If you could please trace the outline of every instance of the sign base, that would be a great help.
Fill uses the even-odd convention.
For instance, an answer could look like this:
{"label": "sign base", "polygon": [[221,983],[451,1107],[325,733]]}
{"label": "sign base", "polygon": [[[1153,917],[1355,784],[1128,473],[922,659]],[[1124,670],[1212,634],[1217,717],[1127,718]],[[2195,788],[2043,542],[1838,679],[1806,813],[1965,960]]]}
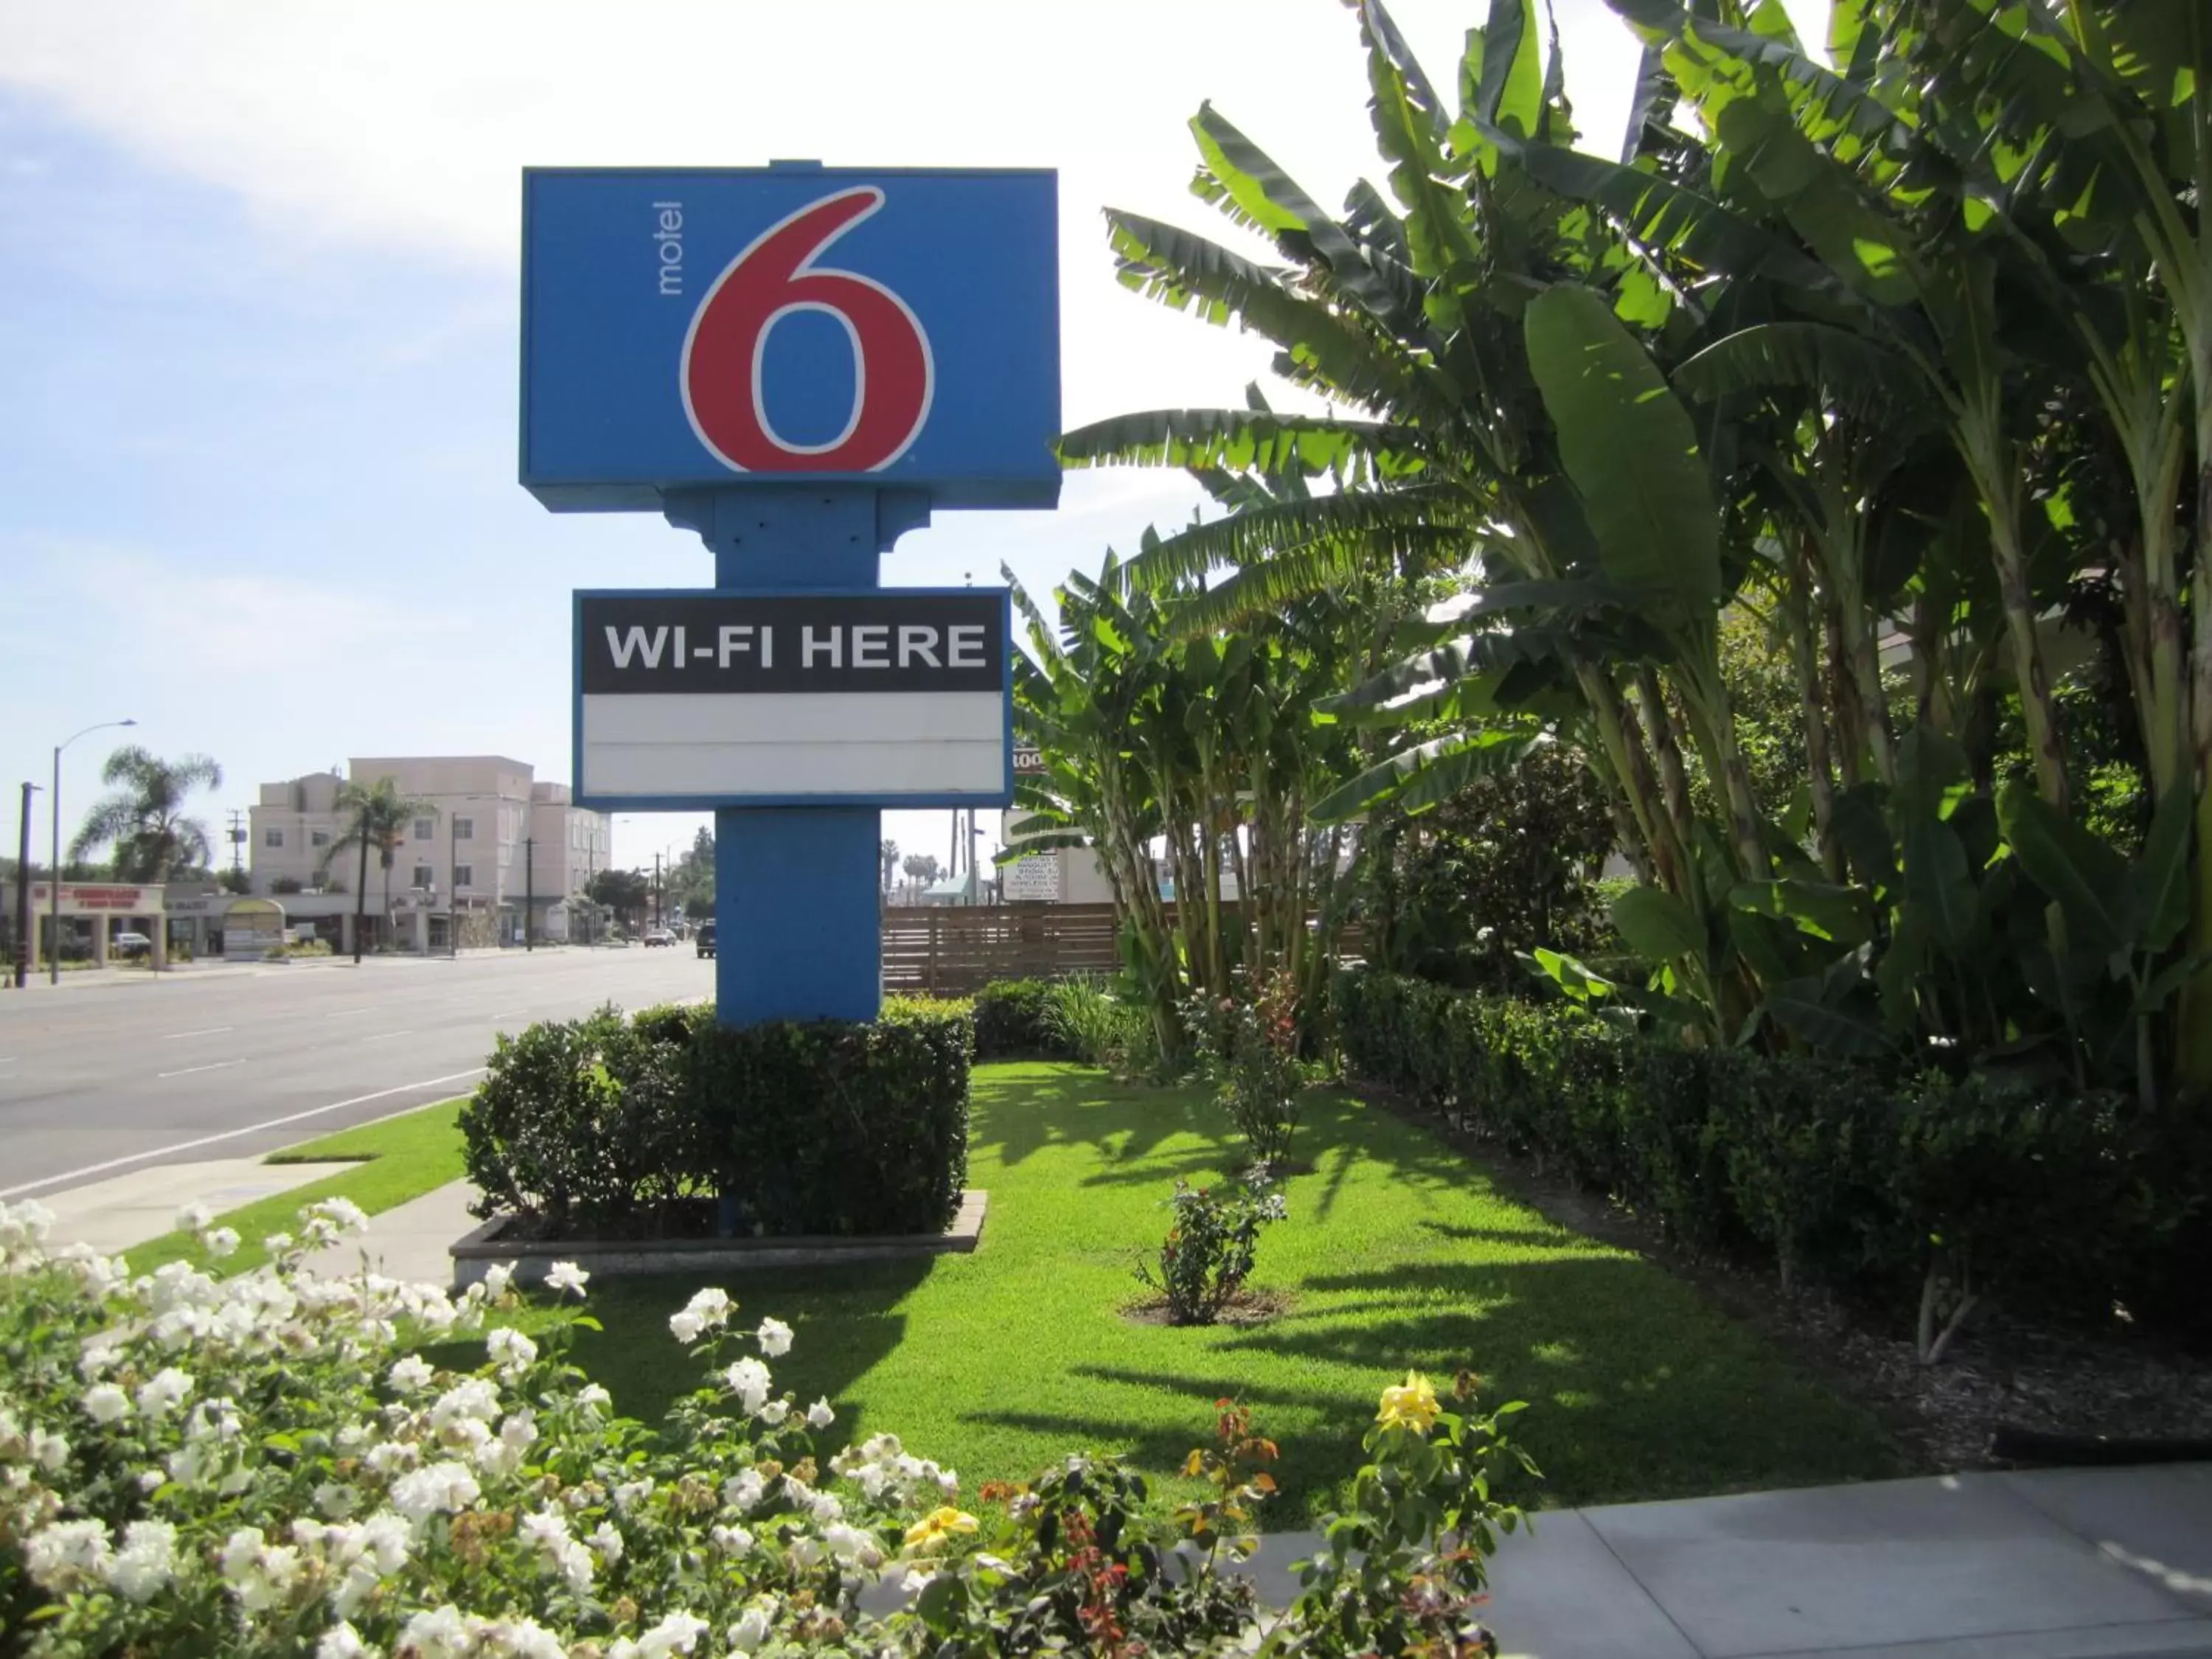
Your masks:
{"label": "sign base", "polygon": [[717,951],[715,958],[718,1019],[733,1027],[769,1020],[874,1019],[880,1008],[880,812],[873,808],[723,808],[715,812]]}

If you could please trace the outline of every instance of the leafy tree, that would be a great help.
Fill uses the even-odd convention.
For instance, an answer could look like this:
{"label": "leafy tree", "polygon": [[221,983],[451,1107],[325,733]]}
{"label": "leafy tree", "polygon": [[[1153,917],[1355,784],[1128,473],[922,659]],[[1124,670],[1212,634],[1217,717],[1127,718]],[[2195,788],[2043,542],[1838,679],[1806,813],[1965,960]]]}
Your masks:
{"label": "leafy tree", "polygon": [[908,878],[918,886],[926,886],[936,881],[940,872],[940,866],[933,854],[915,854],[904,856],[901,867]]}
{"label": "leafy tree", "polygon": [[664,876],[666,898],[682,906],[684,915],[695,920],[713,915],[716,896],[715,843],[712,829],[702,826],[696,832],[694,843],[678,858]]}
{"label": "leafy tree", "polygon": [[82,860],[100,848],[112,845],[112,872],[118,879],[138,883],[159,883],[209,860],[211,842],[205,823],[184,813],[186,799],[197,791],[220,787],[223,775],[217,763],[204,754],[189,754],[170,763],[135,744],[114,750],[103,767],[102,778],[113,790],[93,806],[70,847],[71,857]]}
{"label": "leafy tree", "polygon": [[879,854],[881,870],[881,890],[888,895],[893,888],[899,865],[900,848],[895,840],[886,837],[880,841]]}
{"label": "leafy tree", "polygon": [[633,926],[648,911],[652,898],[653,884],[651,875],[641,870],[626,871],[611,868],[596,872],[586,888],[586,897],[613,911],[620,925]]}
{"label": "leafy tree", "polygon": [[391,871],[414,819],[436,817],[439,810],[433,803],[403,794],[393,778],[386,775],[367,785],[357,780],[349,781],[337,791],[336,806],[347,823],[319,861],[318,872],[325,875],[349,848],[358,853],[358,874],[354,889],[356,897],[354,960],[358,964],[363,952],[368,860],[373,849],[383,873],[384,911],[387,929],[391,921]]}
{"label": "leafy tree", "polygon": [[1389,808],[1373,822],[1362,890],[1370,959],[1391,969],[1455,985],[1510,991],[1528,983],[1527,956],[1542,946],[1582,953],[1598,948],[1608,931],[1597,878],[1616,839],[1601,786],[1584,758],[1547,744],[1510,767],[1475,780],[1436,809],[1416,817]]}

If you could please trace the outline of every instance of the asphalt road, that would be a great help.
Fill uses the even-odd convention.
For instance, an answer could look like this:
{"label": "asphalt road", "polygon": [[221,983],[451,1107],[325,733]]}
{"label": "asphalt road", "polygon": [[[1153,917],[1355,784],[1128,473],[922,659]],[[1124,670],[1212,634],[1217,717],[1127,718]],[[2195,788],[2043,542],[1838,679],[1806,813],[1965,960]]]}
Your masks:
{"label": "asphalt road", "polygon": [[256,1155],[325,1132],[466,1091],[500,1033],[544,1018],[575,1017],[610,1000],[625,1008],[712,995],[714,965],[682,943],[671,949],[508,951],[449,959],[301,962],[245,969],[191,969],[163,975],[103,975],[104,982],[0,993],[0,1199],[29,1196],[155,1164]]}

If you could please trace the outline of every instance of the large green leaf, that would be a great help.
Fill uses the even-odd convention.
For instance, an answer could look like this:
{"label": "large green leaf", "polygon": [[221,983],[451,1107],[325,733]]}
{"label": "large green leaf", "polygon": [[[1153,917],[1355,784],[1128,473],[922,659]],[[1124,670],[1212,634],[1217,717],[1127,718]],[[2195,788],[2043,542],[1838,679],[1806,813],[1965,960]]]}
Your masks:
{"label": "large green leaf", "polygon": [[1953,827],[1931,815],[1911,817],[1905,830],[1905,877],[1906,902],[1911,914],[1919,916],[1929,936],[1953,955],[1966,950],[1976,936],[1981,903],[1964,848]]}
{"label": "large green leaf", "polygon": [[1620,894],[1611,908],[1613,922],[1621,937],[1633,951],[1656,963],[1686,957],[1702,958],[1707,945],[1705,927],[1690,906],[1670,891],[1644,884]]}
{"label": "large green leaf", "polygon": [[1261,335],[1281,349],[1277,368],[1292,380],[1365,408],[1430,421],[1446,419],[1455,406],[1451,392],[1436,370],[1414,365],[1378,344],[1374,336],[1319,297],[1291,290],[1294,273],[1246,258],[1200,235],[1141,216],[1110,209],[1105,214],[1121,283],[1176,311],[1188,311],[1215,325],[1236,325]]}
{"label": "large green leaf", "polygon": [[1525,728],[1493,728],[1473,732],[1461,732],[1421,744],[1365,769],[1317,800],[1309,811],[1313,821],[1325,824],[1343,822],[1384,804],[1415,812],[1441,803],[1463,790],[1469,782],[1517,763],[1531,750],[1550,741],[1543,733]]}
{"label": "large green leaf", "polygon": [[2196,803],[2192,788],[2176,783],[2159,804],[2141,854],[2129,872],[2128,934],[2136,948],[2152,952],[2162,951],[2178,939],[2190,920],[2191,890],[2189,879],[2190,853]]}
{"label": "large green leaf", "polygon": [[1853,1057],[1874,1057],[1893,1052],[1894,1042],[1878,1021],[1836,995],[1832,977],[1822,976],[1792,981],[1771,988],[1762,1006],[1765,1013],[1786,1031],[1819,1050]]}
{"label": "large green leaf", "polygon": [[1184,409],[1145,411],[1112,417],[1064,434],[1055,447],[1062,461],[1070,465],[1125,464],[1307,475],[1328,474],[1356,479],[1411,476],[1426,466],[1426,441],[1417,428],[1371,422],[1234,410]]}
{"label": "large green leaf", "polygon": [[1189,123],[1206,166],[1193,188],[1201,198],[1230,208],[1242,222],[1277,236],[1292,231],[1305,237],[1341,289],[1376,316],[1390,316],[1395,306],[1392,289],[1368,264],[1363,252],[1345,229],[1246,136],[1207,102]]}
{"label": "large green leaf", "polygon": [[[1471,113],[1480,122],[1522,139],[1535,138],[1542,102],[1544,73],[1542,44],[1526,0],[1492,0],[1488,18],[1480,33],[1480,70]],[[1470,58],[1475,50],[1470,40]]]}
{"label": "large green leaf", "polygon": [[1561,459],[1589,517],[1606,574],[1614,581],[1665,592],[1692,616],[1710,611],[1723,599],[1717,503],[1691,419],[1644,348],[1621,326],[1604,297],[1577,285],[1559,283],[1532,301],[1523,319],[1531,368],[1558,434]]}
{"label": "large green leaf", "polygon": [[1872,938],[1872,924],[1864,893],[1861,890],[1802,878],[1785,878],[1766,881],[1738,883],[1729,892],[1729,903],[1737,909],[1772,919],[1794,922],[1814,936],[1831,942],[1856,945]]}
{"label": "large green leaf", "polygon": [[2059,905],[2070,930],[2069,945],[2100,957],[2136,945],[2130,929],[2129,878],[2126,865],[2115,851],[2042,799],[2032,784],[2016,779],[2000,790],[1996,805],[2004,836],[2029,877]]}
{"label": "large green leaf", "polygon": [[1907,416],[1929,402],[1930,387],[1909,360],[1853,331],[1806,321],[1758,324],[1724,337],[1682,362],[1674,371],[1672,383],[1686,396],[1705,403],[1738,394],[1788,389],[1819,395],[1829,404],[1863,419],[1880,423]]}

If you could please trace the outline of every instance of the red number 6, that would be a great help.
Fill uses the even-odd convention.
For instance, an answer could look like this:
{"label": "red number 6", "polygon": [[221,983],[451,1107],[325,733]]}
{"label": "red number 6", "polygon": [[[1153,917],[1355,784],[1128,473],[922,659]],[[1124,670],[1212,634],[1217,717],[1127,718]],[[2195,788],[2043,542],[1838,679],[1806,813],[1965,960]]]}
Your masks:
{"label": "red number 6", "polygon": [[[737,471],[867,472],[890,465],[912,444],[927,421],[933,395],[933,363],[927,334],[906,302],[883,284],[855,272],[817,267],[814,263],[836,240],[883,206],[884,191],[870,185],[842,191],[808,204],[763,233],[723,270],[696,309],[684,343],[679,378],[686,411],[698,439],[726,465]],[[768,337],[778,320],[801,311],[825,312],[843,324],[854,351],[854,403],[843,430],[826,444],[796,445],[778,435],[769,422],[762,383]]]}

